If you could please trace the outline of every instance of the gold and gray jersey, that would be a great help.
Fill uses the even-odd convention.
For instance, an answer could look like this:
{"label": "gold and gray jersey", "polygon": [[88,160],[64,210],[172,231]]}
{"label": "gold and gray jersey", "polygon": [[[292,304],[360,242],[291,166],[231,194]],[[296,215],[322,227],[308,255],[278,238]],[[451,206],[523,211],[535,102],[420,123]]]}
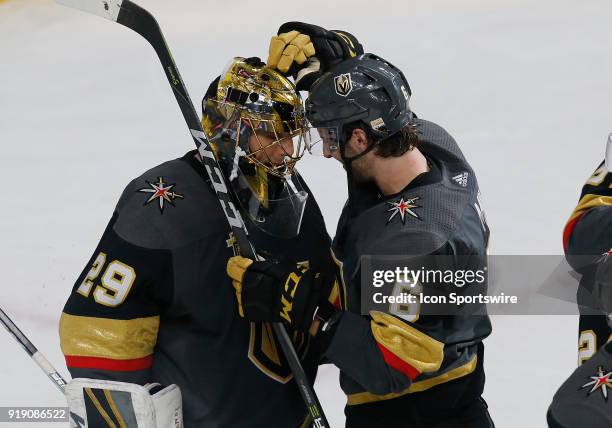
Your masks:
{"label": "gold and gray jersey", "polygon": [[578,367],[556,392],[548,411],[547,418],[549,428],[575,427],[606,428],[612,426],[612,411],[610,411],[610,379],[612,375],[612,342],[608,342],[584,364]]}
{"label": "gold and gray jersey", "polygon": [[[421,315],[409,321],[389,313],[371,312],[369,317],[360,315],[361,295],[361,256],[407,255],[475,256],[481,262],[485,259],[489,231],[479,199],[478,184],[474,173],[452,137],[437,124],[415,118],[414,123],[420,134],[419,149],[430,163],[430,171],[417,177],[398,194],[382,197],[375,188],[364,186],[356,187],[342,213],[333,245],[335,256],[341,262],[348,310],[338,322],[325,356],[341,369],[341,383],[351,405],[389,399],[423,391],[483,369],[477,355],[483,339],[491,333],[491,326],[487,316]],[[482,384],[477,387],[476,396],[482,392]],[[456,265],[457,270],[471,267]]]}
{"label": "gold and gray jersey", "polygon": [[[158,382],[164,385],[177,384],[181,389],[186,427],[223,427],[300,426],[307,412],[280,347],[269,325],[248,322],[238,316],[233,287],[225,272],[226,261],[234,254],[228,226],[218,201],[192,151],[184,157],[157,166],[131,182],[123,193],[112,218],[91,258],[76,282],[62,314],[60,330],[62,350],[72,376],[105,379],[137,383]],[[286,240],[270,239],[250,229],[254,247],[287,261],[320,263],[315,256],[328,254],[330,243],[321,214],[314,198],[310,195],[306,206],[300,236]],[[308,374],[314,378],[319,357],[314,344],[300,334],[293,334],[296,347]]]}
{"label": "gold and gray jersey", "polygon": [[607,318],[611,311],[612,279],[611,257],[612,253],[612,173],[608,172],[602,161],[583,186],[578,203],[571,214],[564,228],[563,235],[563,243],[567,260],[581,275],[577,296],[580,313],[579,330],[579,364],[584,363],[607,342],[612,340],[612,318]]}

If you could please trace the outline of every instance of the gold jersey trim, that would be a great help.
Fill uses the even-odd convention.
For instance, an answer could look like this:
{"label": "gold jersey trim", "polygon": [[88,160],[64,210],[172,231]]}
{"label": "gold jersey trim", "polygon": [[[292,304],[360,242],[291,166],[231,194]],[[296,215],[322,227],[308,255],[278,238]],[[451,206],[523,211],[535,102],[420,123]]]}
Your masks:
{"label": "gold jersey trim", "polygon": [[[343,271],[343,262],[338,259],[335,254],[332,248],[330,248],[330,251],[332,259],[336,265],[337,277],[340,281],[336,281],[333,288],[332,293],[334,298],[339,297],[340,301],[341,310],[346,310],[347,308],[348,297],[347,296],[347,289]],[[335,302],[331,300],[331,296],[330,296],[330,301],[332,304]]]}
{"label": "gold jersey trim", "polygon": [[159,316],[122,320],[71,315],[63,312],[60,319],[60,345],[64,355],[75,356],[105,358],[123,360],[142,358],[152,354],[156,343],[160,320]]}
{"label": "gold jersey trim", "polygon": [[371,330],[376,341],[403,361],[413,367],[420,373],[438,371],[441,365],[444,357],[444,344],[411,326],[405,322],[393,316],[377,311],[371,311],[370,314],[372,318],[371,325]]}
{"label": "gold jersey trim", "polygon": [[472,373],[477,368],[477,357],[475,354],[472,359],[467,363],[463,365],[435,377],[412,383],[408,388],[403,391],[381,395],[378,395],[367,392],[363,392],[354,394],[347,395],[347,405],[356,405],[379,401],[387,400],[399,397],[407,394],[425,391],[437,385],[444,383],[463,377]]}
{"label": "gold jersey trim", "polygon": [[568,223],[575,219],[589,209],[601,206],[612,206],[612,196],[605,196],[593,194],[587,194],[581,198],[578,204],[569,218]]}
{"label": "gold jersey trim", "polygon": [[[282,348],[276,337],[271,324],[268,323],[250,322],[250,332],[248,356],[249,360],[263,373],[278,382],[284,384],[291,380],[293,376],[291,369],[286,361],[282,356]],[[310,342],[305,334],[300,332],[293,332],[292,339],[296,352],[301,360],[305,356],[309,349]]]}

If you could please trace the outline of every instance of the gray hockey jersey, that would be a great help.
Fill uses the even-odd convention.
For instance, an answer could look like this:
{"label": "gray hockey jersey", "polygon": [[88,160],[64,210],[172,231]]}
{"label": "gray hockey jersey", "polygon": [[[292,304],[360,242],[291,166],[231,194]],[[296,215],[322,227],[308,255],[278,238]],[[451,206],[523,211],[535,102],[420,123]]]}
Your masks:
{"label": "gray hockey jersey", "polygon": [[583,187],[579,200],[565,226],[563,233],[563,242],[567,260],[581,275],[577,296],[580,313],[578,346],[579,364],[584,363],[602,346],[612,339],[612,319],[607,317],[612,311],[612,304],[609,297],[612,293],[612,277],[606,278],[612,274],[609,257],[612,253],[612,173],[609,173],[602,161]]}
{"label": "gray hockey jersey", "polygon": [[[72,377],[98,378],[137,383],[158,382],[164,385],[177,384],[182,390],[185,426],[189,428],[282,426],[297,428],[308,414],[270,325],[248,322],[238,316],[233,287],[225,272],[227,260],[234,255],[229,229],[219,203],[201,167],[190,152],[182,158],[167,162],[148,171],[127,186],[101,239],[86,267],[78,278],[62,313],[60,329],[61,346]],[[317,255],[329,254],[330,239],[315,199],[310,194],[305,210],[300,234],[295,238],[284,240],[269,238],[250,227],[252,243],[259,251],[285,261],[318,263]],[[319,358],[315,344],[302,334],[292,333],[295,345],[307,373],[314,379]]]}
{"label": "gray hockey jersey", "polygon": [[547,415],[548,424],[550,428],[607,428],[612,426],[612,401],[609,396],[612,392],[612,341],[604,345],[585,363],[577,368],[556,393]]}
{"label": "gray hockey jersey", "polygon": [[[409,396],[475,373],[482,378],[481,341],[491,333],[491,325],[487,316],[449,316],[417,315],[411,321],[392,313],[371,313],[369,317],[360,315],[361,288],[361,256],[366,255],[422,255],[475,256],[485,262],[489,231],[480,202],[476,176],[452,137],[437,124],[415,118],[414,123],[419,133],[419,149],[430,163],[430,172],[420,175],[397,195],[381,196],[375,187],[360,186],[353,191],[342,213],[333,245],[334,253],[342,267],[348,311],[338,321],[324,356],[340,368],[342,388],[347,395],[349,406]],[[484,379],[475,382],[473,396],[480,396]],[[471,267],[456,265],[457,270]]]}

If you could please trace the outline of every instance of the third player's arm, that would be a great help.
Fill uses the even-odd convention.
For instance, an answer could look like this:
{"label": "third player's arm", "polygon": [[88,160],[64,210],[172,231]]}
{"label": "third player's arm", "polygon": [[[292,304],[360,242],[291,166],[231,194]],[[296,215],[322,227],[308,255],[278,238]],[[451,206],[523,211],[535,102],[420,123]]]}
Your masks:
{"label": "third player's arm", "polygon": [[585,255],[600,255],[612,249],[612,174],[607,171],[603,162],[588,180],[583,188],[580,200],[571,215],[564,229],[563,236],[563,242],[565,251],[568,256]]}
{"label": "third player's arm", "polygon": [[612,205],[599,205],[588,209],[584,212],[573,226],[571,231],[568,235],[566,243],[566,253],[569,255],[600,255],[609,251],[612,247]]}

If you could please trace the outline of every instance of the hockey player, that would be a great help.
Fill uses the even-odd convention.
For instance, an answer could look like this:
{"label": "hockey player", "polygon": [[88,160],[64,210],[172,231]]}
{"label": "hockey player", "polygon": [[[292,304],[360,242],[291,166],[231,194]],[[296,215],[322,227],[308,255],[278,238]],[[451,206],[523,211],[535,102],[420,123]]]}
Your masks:
{"label": "hockey player", "polygon": [[612,259],[612,159],[612,138],[608,138],[608,159],[601,163],[583,187],[578,204],[571,215],[564,229],[563,236],[563,244],[567,260],[581,276],[577,297],[580,313],[578,347],[578,367],[556,393],[548,413],[549,426],[556,428],[570,428],[586,426],[593,428],[612,426],[612,413],[607,396],[612,393]]}
{"label": "hockey player", "polygon": [[[172,422],[178,398],[176,386],[157,392],[160,386],[138,387],[150,382],[180,386],[185,427],[299,427],[305,420],[307,411],[269,324],[248,322],[237,315],[231,284],[224,272],[227,259],[234,254],[233,237],[205,171],[194,150],[182,157],[157,166],[132,181],[126,188],[97,247],[70,294],[60,320],[61,347],[72,377],[82,379],[72,382],[68,397],[75,426],[77,419],[87,420],[89,427],[131,426],[135,416],[157,412],[156,419]],[[317,266],[321,255],[328,253],[330,242],[320,210],[294,166],[303,152],[306,132],[302,101],[289,80],[256,59],[236,58],[210,87],[203,102],[203,127],[237,198],[252,241],[259,253],[290,263]],[[292,338],[309,376],[314,379],[319,356],[308,336],[296,331]]]}
{"label": "hockey player", "polygon": [[[606,315],[600,311],[596,311],[599,307],[599,299],[593,289],[596,272],[603,255],[609,253],[612,249],[612,175],[606,167],[606,162],[602,162],[585,184],[582,190],[578,204],[572,213],[563,231],[563,244],[567,260],[582,275],[578,297],[578,303],[582,312],[579,323],[579,364],[585,363],[600,347],[612,338],[612,332],[607,322]],[[593,263],[588,263],[589,256],[593,258]]]}
{"label": "hockey player", "polygon": [[[349,400],[345,409],[347,427],[468,427],[473,428],[494,426],[482,397],[484,380],[482,340],[491,333],[488,316],[445,316],[373,312],[368,316],[360,316],[362,255],[435,255],[470,256],[476,265],[453,266],[458,269],[475,269],[485,259],[489,232],[478,196],[479,192],[475,174],[452,137],[438,125],[416,117],[409,108],[410,88],[402,72],[380,57],[363,53],[355,38],[345,32],[330,32],[310,24],[286,23],[271,42],[269,64],[295,76],[300,84],[311,70],[318,78],[308,88],[307,117],[322,136],[322,152],[342,163],[348,174],[349,199],[343,210],[333,242],[333,251],[342,268],[348,311],[341,312],[328,305],[326,293],[318,293],[330,280],[328,275],[310,270],[301,272],[290,266],[235,257],[228,263],[228,272],[234,281],[239,306],[257,309],[244,311],[245,318],[261,319],[266,307],[269,321],[284,321],[298,328],[307,329],[324,350],[325,357],[341,369],[341,385]],[[290,308],[297,308],[289,318],[281,316]]]}

